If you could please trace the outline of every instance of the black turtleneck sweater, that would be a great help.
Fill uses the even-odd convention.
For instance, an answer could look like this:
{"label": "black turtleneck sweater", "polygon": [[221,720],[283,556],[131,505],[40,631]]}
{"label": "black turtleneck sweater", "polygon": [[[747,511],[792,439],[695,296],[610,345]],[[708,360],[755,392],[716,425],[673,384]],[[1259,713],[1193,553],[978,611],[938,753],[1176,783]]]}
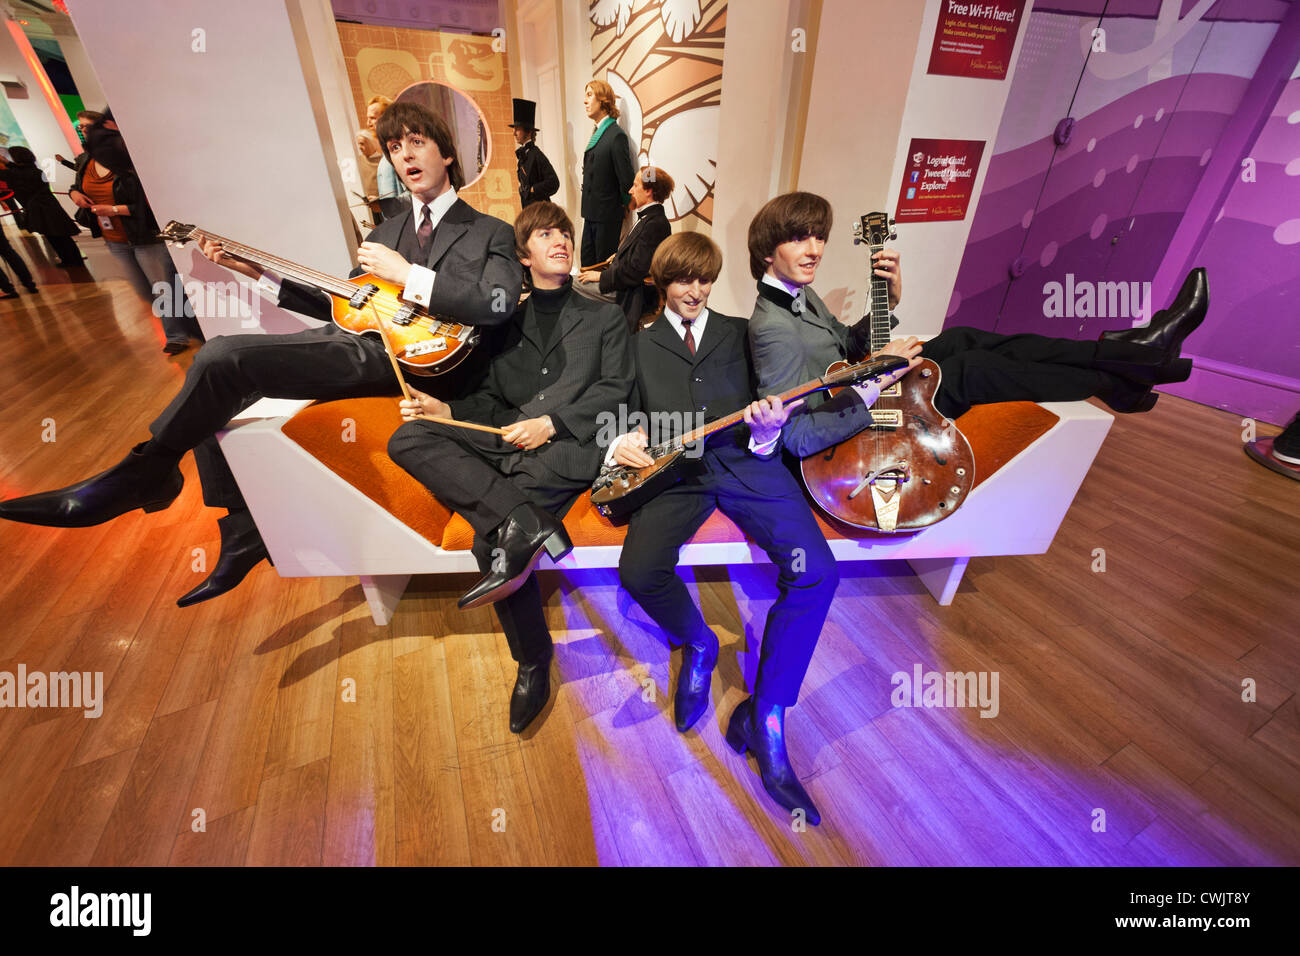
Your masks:
{"label": "black turtleneck sweater", "polygon": [[[551,344],[560,315],[572,292],[572,283],[571,279],[558,289],[532,289],[529,300],[540,335],[543,351]],[[571,433],[561,420],[553,416],[552,423],[556,430],[555,440],[573,437]]]}

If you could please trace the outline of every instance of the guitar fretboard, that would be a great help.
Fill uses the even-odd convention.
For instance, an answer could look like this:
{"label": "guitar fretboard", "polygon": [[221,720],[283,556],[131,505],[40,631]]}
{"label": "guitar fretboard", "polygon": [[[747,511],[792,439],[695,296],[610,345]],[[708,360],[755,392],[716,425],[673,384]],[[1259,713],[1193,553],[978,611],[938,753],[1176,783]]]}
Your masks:
{"label": "guitar fretboard", "polygon": [[292,279],[338,297],[349,299],[357,292],[357,285],[309,268],[236,241],[195,227],[190,234],[190,238],[214,240],[220,242],[226,252],[274,271],[278,275]]}

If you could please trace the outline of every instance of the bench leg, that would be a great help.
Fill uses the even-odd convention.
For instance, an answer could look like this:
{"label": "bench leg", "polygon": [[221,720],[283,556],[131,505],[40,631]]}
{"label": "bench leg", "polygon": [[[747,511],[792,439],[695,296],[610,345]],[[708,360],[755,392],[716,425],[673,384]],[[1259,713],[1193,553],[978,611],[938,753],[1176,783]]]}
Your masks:
{"label": "bench leg", "polygon": [[908,559],[909,564],[940,606],[947,606],[951,604],[969,561],[969,557],[955,558],[924,558]]}
{"label": "bench leg", "polygon": [[397,605],[410,579],[411,575],[379,575],[373,576],[361,575],[360,582],[375,622],[378,626],[386,626],[391,620]]}

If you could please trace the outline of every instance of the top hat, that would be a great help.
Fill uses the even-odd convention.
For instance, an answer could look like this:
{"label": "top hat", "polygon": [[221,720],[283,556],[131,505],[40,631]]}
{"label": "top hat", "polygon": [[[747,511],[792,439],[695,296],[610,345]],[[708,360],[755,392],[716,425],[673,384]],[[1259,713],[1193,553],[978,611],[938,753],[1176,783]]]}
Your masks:
{"label": "top hat", "polygon": [[536,132],[535,120],[536,102],[512,97],[513,111],[513,121],[509,126],[514,127],[520,127]]}

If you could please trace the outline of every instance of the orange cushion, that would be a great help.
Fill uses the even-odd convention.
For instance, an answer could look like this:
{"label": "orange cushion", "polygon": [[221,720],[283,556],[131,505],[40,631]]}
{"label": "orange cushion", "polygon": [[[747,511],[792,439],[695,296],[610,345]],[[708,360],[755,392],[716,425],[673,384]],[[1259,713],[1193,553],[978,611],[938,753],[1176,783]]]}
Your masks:
{"label": "orange cushion", "polygon": [[[461,516],[452,514],[422,485],[390,460],[386,452],[387,441],[401,422],[395,399],[385,397],[318,402],[300,412],[284,425],[283,432],[366,495],[430,541],[448,550],[469,550],[474,532]],[[956,421],[971,445],[976,463],[975,487],[1053,426],[1059,416],[1032,402],[1014,402],[975,406]],[[575,503],[563,522],[575,546],[621,545],[626,531],[598,513],[585,493]],[[691,539],[692,543],[732,542],[745,540],[738,528],[719,512],[715,512]],[[862,538],[876,533],[831,523],[818,511],[818,521],[828,538]],[[344,441],[346,421],[355,422],[355,441]]]}

